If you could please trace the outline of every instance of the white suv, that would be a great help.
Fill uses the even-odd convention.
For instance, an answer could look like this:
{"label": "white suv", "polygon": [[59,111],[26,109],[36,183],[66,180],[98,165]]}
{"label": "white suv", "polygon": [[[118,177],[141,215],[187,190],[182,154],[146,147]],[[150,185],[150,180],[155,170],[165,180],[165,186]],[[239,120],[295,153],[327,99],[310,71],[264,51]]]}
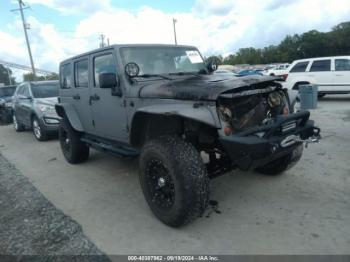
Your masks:
{"label": "white suv", "polygon": [[264,75],[277,76],[282,76],[286,74],[288,70],[289,64],[279,64],[281,65],[277,65],[269,69],[264,71],[263,73]]}
{"label": "white suv", "polygon": [[298,90],[299,86],[303,84],[314,84],[318,85],[319,98],[327,94],[343,94],[350,93],[350,56],[337,56],[335,57],[325,57],[296,60],[291,64],[286,81],[285,86],[289,89]]}

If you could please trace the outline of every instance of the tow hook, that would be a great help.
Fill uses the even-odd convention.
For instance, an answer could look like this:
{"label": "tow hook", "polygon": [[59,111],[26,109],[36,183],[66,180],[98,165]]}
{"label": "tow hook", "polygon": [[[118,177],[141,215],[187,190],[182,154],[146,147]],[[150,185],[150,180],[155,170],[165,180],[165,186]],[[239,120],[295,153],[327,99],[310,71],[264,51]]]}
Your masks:
{"label": "tow hook", "polygon": [[305,148],[309,147],[308,146],[308,144],[314,143],[318,143],[321,138],[322,137],[318,134],[317,134],[305,139],[301,139],[300,136],[295,135],[291,135],[287,137],[283,140],[282,139],[281,144],[280,142],[281,147],[287,147],[295,143],[300,142],[305,143]]}

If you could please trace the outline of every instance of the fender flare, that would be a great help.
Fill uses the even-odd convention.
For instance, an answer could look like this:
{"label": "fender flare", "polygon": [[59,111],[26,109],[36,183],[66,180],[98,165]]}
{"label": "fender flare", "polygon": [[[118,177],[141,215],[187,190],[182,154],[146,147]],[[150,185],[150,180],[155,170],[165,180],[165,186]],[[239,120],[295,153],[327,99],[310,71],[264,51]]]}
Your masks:
{"label": "fender flare", "polygon": [[84,130],[79,118],[78,114],[75,109],[73,105],[68,103],[58,103],[60,104],[56,104],[55,107],[56,112],[61,118],[66,117],[69,121],[71,125],[74,129],[78,131],[83,132]]}
{"label": "fender flare", "polygon": [[170,116],[178,116],[200,122],[216,128],[221,128],[221,124],[219,119],[217,115],[207,106],[203,105],[194,106],[193,104],[160,104],[158,105],[153,105],[140,108],[134,113],[132,120],[131,127],[133,124],[133,122],[138,113],[145,113],[157,115]]}

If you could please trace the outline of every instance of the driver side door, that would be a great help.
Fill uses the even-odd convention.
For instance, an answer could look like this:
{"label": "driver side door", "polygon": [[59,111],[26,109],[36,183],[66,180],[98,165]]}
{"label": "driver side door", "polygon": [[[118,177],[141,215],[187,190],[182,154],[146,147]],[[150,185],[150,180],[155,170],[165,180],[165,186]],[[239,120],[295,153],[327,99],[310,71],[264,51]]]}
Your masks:
{"label": "driver side door", "polygon": [[120,96],[113,95],[112,88],[101,88],[99,84],[99,74],[104,73],[113,73],[118,75],[116,57],[112,48],[111,50],[107,50],[91,55],[91,64],[92,72],[89,74],[93,77],[90,82],[91,98],[91,104],[95,127],[94,134],[101,137],[110,139],[115,141],[124,142],[128,142],[127,121],[126,111],[124,105],[124,95]]}

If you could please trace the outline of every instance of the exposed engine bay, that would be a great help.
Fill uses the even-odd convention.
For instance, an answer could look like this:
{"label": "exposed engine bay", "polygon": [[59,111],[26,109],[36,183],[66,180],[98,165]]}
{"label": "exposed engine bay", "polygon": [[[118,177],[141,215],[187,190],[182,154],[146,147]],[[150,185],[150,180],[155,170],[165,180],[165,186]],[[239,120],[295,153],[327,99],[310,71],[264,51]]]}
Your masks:
{"label": "exposed engine bay", "polygon": [[282,114],[286,115],[289,114],[290,109],[289,108],[288,95],[286,91],[280,88],[277,88],[272,91],[264,93],[259,93],[245,96],[235,97],[221,96],[219,97],[217,106],[219,115],[222,121],[224,121],[231,128],[231,132],[234,133],[238,132],[250,127],[258,126],[272,123],[277,116]]}

